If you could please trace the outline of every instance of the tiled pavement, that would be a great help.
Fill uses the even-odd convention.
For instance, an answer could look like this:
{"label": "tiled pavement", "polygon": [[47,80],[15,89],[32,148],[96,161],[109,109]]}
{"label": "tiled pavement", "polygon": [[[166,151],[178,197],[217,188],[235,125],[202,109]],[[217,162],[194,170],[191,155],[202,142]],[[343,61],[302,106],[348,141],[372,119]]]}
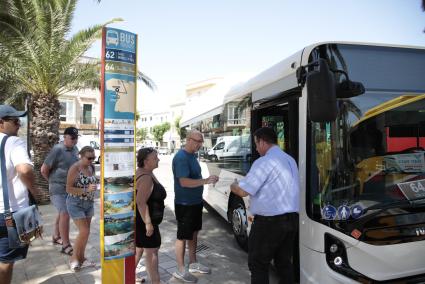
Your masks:
{"label": "tiled pavement", "polygon": [[[19,284],[39,283],[48,284],[69,284],[80,283],[84,284],[101,283],[101,269],[86,268],[76,273],[70,271],[68,263],[68,256],[60,253],[60,246],[52,246],[51,241],[52,230],[56,215],[55,208],[51,205],[39,206],[45,222],[44,240],[35,240],[30,248],[26,259],[15,263],[12,284]],[[211,268],[212,273],[208,275],[197,275],[199,284],[208,283],[238,284],[251,282],[247,264],[247,254],[239,249],[234,240],[230,229],[216,213],[204,209],[203,229],[200,234],[197,254],[200,261]],[[176,232],[176,223],[173,211],[174,205],[173,179],[171,172],[171,156],[162,156],[159,168],[155,170],[155,174],[167,190],[166,209],[164,219],[160,226],[162,244],[159,253],[159,268],[161,280],[167,284],[182,283],[171,276],[176,267],[174,247]],[[90,236],[86,251],[86,256],[100,265],[99,224],[99,214],[95,213],[92,223]],[[75,225],[71,222],[70,238],[73,243],[77,234]],[[95,212],[99,212],[99,199],[95,201]],[[277,283],[275,276],[271,273],[271,284]],[[144,271],[143,264],[140,269]]]}
{"label": "tiled pavement", "polygon": [[[99,218],[95,216],[92,222],[90,238],[86,251],[87,257],[98,264],[100,268],[85,268],[76,273],[70,271],[68,262],[70,257],[60,253],[60,246],[51,245],[51,234],[56,214],[55,208],[51,205],[40,206],[45,224],[44,240],[35,240],[30,248],[26,259],[15,263],[12,284],[19,284],[39,283],[48,284],[69,284],[80,283],[84,284],[101,283],[99,236]],[[212,269],[212,273],[208,275],[196,275],[199,283],[227,283],[231,284],[242,283],[249,283],[248,275],[245,271],[241,273],[241,261],[246,261],[246,254],[235,247],[234,249],[235,260],[228,257],[229,248],[219,240],[221,233],[217,232],[217,237],[208,241],[201,237],[198,247],[198,259]],[[159,255],[159,267],[160,277],[163,282],[172,284],[181,282],[171,275],[176,269],[174,246],[176,231],[175,217],[171,208],[167,207],[163,222],[160,226],[162,238],[162,244]],[[76,239],[76,227],[71,223],[71,243]],[[139,266],[142,275],[146,275],[143,257]],[[98,213],[99,200],[97,200],[96,205]]]}

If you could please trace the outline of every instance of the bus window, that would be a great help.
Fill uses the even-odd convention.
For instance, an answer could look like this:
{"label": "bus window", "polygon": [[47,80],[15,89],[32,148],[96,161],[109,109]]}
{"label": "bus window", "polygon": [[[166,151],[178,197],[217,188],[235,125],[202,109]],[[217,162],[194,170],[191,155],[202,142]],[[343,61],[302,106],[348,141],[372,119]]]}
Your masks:
{"label": "bus window", "polygon": [[195,128],[201,131],[204,136],[204,145],[199,154],[200,161],[207,165],[209,173],[219,175],[223,171],[238,175],[245,175],[249,170],[251,163],[251,148],[250,117],[249,113],[250,109],[250,102],[249,97],[244,97],[237,100],[225,104],[223,108],[222,113],[213,115],[205,118],[195,124],[191,125],[191,128]]}
{"label": "bus window", "polygon": [[285,143],[285,125],[283,116],[268,115],[261,117],[261,127],[268,127],[274,129],[277,135],[278,139],[278,144],[281,149],[285,151],[286,148]]}

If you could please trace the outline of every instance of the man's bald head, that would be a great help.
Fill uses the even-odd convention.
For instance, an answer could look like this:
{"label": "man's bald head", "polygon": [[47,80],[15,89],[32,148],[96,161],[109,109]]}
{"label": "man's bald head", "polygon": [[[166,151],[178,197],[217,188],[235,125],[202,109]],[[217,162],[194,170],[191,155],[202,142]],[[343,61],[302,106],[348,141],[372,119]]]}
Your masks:
{"label": "man's bald head", "polygon": [[204,141],[203,142],[203,137],[202,133],[199,130],[193,129],[187,133],[186,139],[186,143],[185,150],[190,153],[193,153],[198,152]]}

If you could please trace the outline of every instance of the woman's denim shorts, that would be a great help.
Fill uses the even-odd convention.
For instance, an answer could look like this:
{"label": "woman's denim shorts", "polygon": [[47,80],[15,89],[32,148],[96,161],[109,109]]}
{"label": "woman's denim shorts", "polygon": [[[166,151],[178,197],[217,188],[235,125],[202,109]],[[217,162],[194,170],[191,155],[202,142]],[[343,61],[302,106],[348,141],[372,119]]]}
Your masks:
{"label": "woman's denim shorts", "polygon": [[94,209],[93,200],[85,200],[78,197],[73,197],[75,196],[68,195],[66,202],[68,212],[71,218],[74,219],[91,218],[94,214]]}
{"label": "woman's denim shorts", "polygon": [[28,249],[28,246],[27,246],[20,248],[13,249],[9,248],[9,242],[8,237],[7,228],[5,224],[4,215],[0,213],[0,262],[3,263],[13,263],[16,261],[26,258]]}

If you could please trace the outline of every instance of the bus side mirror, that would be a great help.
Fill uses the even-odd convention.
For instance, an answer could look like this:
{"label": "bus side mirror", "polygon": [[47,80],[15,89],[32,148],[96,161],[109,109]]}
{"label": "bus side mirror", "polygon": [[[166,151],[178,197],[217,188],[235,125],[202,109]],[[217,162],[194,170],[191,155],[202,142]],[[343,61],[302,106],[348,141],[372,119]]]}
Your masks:
{"label": "bus side mirror", "polygon": [[307,73],[306,79],[308,98],[308,108],[310,119],[314,122],[327,122],[335,120],[337,116],[336,89],[335,79],[334,74],[330,70],[327,63],[324,59],[319,59],[319,70],[315,70]]}

